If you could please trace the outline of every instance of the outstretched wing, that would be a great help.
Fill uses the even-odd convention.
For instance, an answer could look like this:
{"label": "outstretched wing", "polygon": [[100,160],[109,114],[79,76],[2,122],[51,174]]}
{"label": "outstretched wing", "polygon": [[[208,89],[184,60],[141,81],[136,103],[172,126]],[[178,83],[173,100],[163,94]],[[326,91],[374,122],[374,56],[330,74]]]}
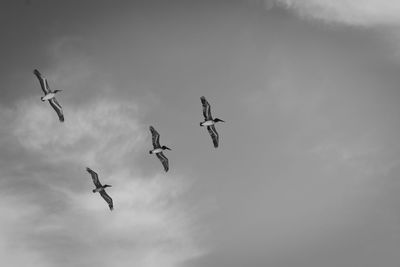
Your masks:
{"label": "outstretched wing", "polygon": [[47,79],[42,76],[40,72],[36,69],[33,72],[37,77],[40,83],[42,90],[43,91],[45,95],[51,92],[51,91],[48,85],[47,80]]}
{"label": "outstretched wing", "polygon": [[207,129],[213,141],[214,147],[217,148],[218,146],[219,140],[219,136],[217,131],[216,130],[214,125],[210,125],[212,126],[207,126]]}
{"label": "outstretched wing", "polygon": [[64,122],[64,118],[62,108],[60,104],[58,102],[54,96],[53,98],[49,100],[50,105],[51,105],[56,112],[59,118],[60,122]]}
{"label": "outstretched wing", "polygon": [[200,97],[203,108],[203,115],[206,121],[208,120],[212,120],[211,109],[210,105],[204,96]]}
{"label": "outstretched wing", "polygon": [[161,162],[163,166],[165,171],[167,172],[169,169],[169,165],[168,160],[165,155],[161,152],[159,153],[156,154],[156,155]]}
{"label": "outstretched wing", "polygon": [[113,210],[113,201],[111,197],[104,191],[106,190],[102,190],[101,192],[100,190],[100,194],[104,200],[108,203],[110,210]]}
{"label": "outstretched wing", "polygon": [[92,170],[88,167],[86,169],[91,175],[93,182],[96,187],[97,188],[102,187],[102,186],[99,180],[98,175],[97,173]]}
{"label": "outstretched wing", "polygon": [[160,137],[159,133],[155,130],[153,126],[150,126],[150,130],[152,135],[152,140],[153,146],[154,148],[158,148],[160,147],[159,138]]}

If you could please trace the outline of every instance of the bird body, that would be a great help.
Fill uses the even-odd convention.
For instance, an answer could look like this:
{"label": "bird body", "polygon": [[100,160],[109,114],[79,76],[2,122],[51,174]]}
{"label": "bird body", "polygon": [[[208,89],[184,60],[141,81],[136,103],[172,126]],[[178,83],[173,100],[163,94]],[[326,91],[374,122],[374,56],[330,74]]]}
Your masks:
{"label": "bird body", "polygon": [[160,153],[164,150],[161,148],[157,148],[152,150],[151,149],[150,154],[155,154]]}
{"label": "bird body", "polygon": [[94,193],[99,192],[103,199],[108,203],[110,210],[113,210],[113,201],[111,197],[106,193],[105,188],[110,187],[112,186],[107,184],[103,185],[100,182],[98,176],[99,175],[88,167],[85,169],[91,174],[92,180],[96,188],[91,191]]}
{"label": "bird body", "polygon": [[94,193],[104,191],[105,188],[109,186],[104,186],[102,187],[96,188],[91,191]]}
{"label": "bird body", "polygon": [[155,154],[157,157],[161,162],[166,172],[169,170],[169,163],[168,158],[164,155],[163,151],[166,150],[172,150],[166,146],[161,146],[159,142],[159,137],[160,137],[159,133],[155,130],[153,126],[150,126],[149,128],[152,135],[152,140],[153,148],[154,149],[149,151],[150,154]]}
{"label": "bird body", "polygon": [[215,124],[214,120],[206,120],[208,121],[201,122],[200,125],[201,126],[210,126]]}
{"label": "bird body", "polygon": [[43,98],[42,96],[41,99],[43,101],[49,100],[54,98],[56,94],[53,92],[51,93],[46,94]]}

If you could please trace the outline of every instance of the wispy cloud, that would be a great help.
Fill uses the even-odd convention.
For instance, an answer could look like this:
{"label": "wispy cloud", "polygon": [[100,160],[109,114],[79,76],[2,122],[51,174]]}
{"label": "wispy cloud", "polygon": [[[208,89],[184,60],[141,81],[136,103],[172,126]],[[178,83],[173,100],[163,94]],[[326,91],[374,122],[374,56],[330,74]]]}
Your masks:
{"label": "wispy cloud", "polygon": [[277,4],[296,11],[302,16],[310,18],[322,20],[328,22],[340,23],[352,25],[367,26],[377,26],[381,25],[390,26],[400,26],[400,3],[396,1],[386,0],[276,0]]}
{"label": "wispy cloud", "polygon": [[103,163],[118,164],[128,152],[139,147],[141,143],[145,138],[143,128],[136,118],[137,109],[134,104],[127,103],[116,102],[111,103],[105,100],[98,100],[76,109],[64,108],[66,123],[58,124],[56,115],[47,103],[39,103],[33,99],[28,99],[20,102],[18,110],[13,119],[13,133],[23,147],[41,154],[49,160],[57,161],[69,159],[78,159],[90,165]]}
{"label": "wispy cloud", "polygon": [[[135,155],[143,152],[142,142],[148,137],[147,130],[137,118],[137,107],[133,102],[95,99],[85,105],[65,110],[66,123],[59,123],[56,115],[47,103],[41,103],[35,99],[26,99],[17,103],[15,108],[0,107],[1,111],[0,120],[4,126],[0,143],[2,149],[20,154],[18,165],[8,154],[3,154],[1,159],[0,183],[8,189],[0,197],[2,204],[1,212],[8,220],[2,220],[0,233],[5,241],[11,240],[15,253],[1,255],[0,263],[5,266],[18,265],[18,258],[30,257],[38,262],[37,266],[86,266],[90,263],[99,266],[124,266],[128,265],[143,266],[175,266],[180,262],[199,254],[201,250],[197,247],[191,225],[194,215],[186,211],[179,201],[189,184],[181,177],[167,177],[157,174],[153,177],[141,177],[135,163]],[[89,166],[98,171],[103,182],[114,185],[109,191],[114,200],[115,210],[111,213],[101,197],[91,192],[93,185],[89,174],[85,172],[84,166]]]}

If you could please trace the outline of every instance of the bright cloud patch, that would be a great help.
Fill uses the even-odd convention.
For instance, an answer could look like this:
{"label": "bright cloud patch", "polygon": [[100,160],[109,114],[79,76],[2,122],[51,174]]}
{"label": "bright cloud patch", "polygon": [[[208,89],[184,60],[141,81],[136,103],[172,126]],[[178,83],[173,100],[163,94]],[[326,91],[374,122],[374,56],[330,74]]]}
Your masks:
{"label": "bright cloud patch", "polygon": [[13,134],[17,137],[21,144],[25,148],[39,153],[43,152],[45,157],[56,160],[69,158],[72,159],[78,159],[91,165],[103,160],[106,158],[107,162],[117,163],[127,153],[138,147],[145,137],[136,119],[137,110],[134,105],[126,103],[109,103],[104,100],[89,104],[84,108],[80,108],[76,110],[66,108],[64,112],[66,119],[65,123],[58,123],[56,115],[49,105],[40,103],[36,101],[31,100],[29,105],[26,101],[20,105],[19,111],[15,118],[13,130]]}
{"label": "bright cloud patch", "polygon": [[297,11],[300,15],[316,19],[320,19],[329,22],[333,22],[354,25],[370,26],[385,25],[392,26],[390,25],[399,26],[400,24],[400,1],[384,0],[275,0],[278,4]]}
{"label": "bright cloud patch", "polygon": [[[126,101],[96,100],[82,107],[65,108],[66,123],[60,123],[55,113],[47,103],[30,99],[22,101],[13,109],[1,108],[0,120],[3,126],[0,147],[8,151],[15,151],[20,155],[17,162],[1,157],[0,183],[7,189],[0,197],[2,204],[1,212],[7,219],[0,223],[2,240],[12,240],[15,253],[0,253],[0,266],[19,265],[18,258],[29,257],[34,266],[137,266],[141,267],[166,266],[177,266],[182,262],[201,253],[194,240],[194,233],[192,229],[193,215],[186,211],[180,198],[189,185],[185,179],[158,174],[153,177],[139,177],[135,162],[135,155],[143,152],[142,145],[148,136],[147,129],[138,121],[137,106]],[[85,172],[85,166],[89,166],[98,172],[102,182],[114,185],[108,191],[114,202],[115,210],[110,212],[106,203],[99,195],[91,192],[93,185],[89,174]],[[0,242],[0,248],[6,245]]]}

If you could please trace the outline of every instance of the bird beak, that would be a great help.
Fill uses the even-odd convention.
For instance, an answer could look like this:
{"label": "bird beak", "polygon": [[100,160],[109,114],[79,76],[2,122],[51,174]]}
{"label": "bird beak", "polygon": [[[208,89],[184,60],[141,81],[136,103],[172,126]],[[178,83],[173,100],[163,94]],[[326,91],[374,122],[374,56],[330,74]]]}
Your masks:
{"label": "bird beak", "polygon": [[170,148],[166,147],[168,150],[172,150]]}

